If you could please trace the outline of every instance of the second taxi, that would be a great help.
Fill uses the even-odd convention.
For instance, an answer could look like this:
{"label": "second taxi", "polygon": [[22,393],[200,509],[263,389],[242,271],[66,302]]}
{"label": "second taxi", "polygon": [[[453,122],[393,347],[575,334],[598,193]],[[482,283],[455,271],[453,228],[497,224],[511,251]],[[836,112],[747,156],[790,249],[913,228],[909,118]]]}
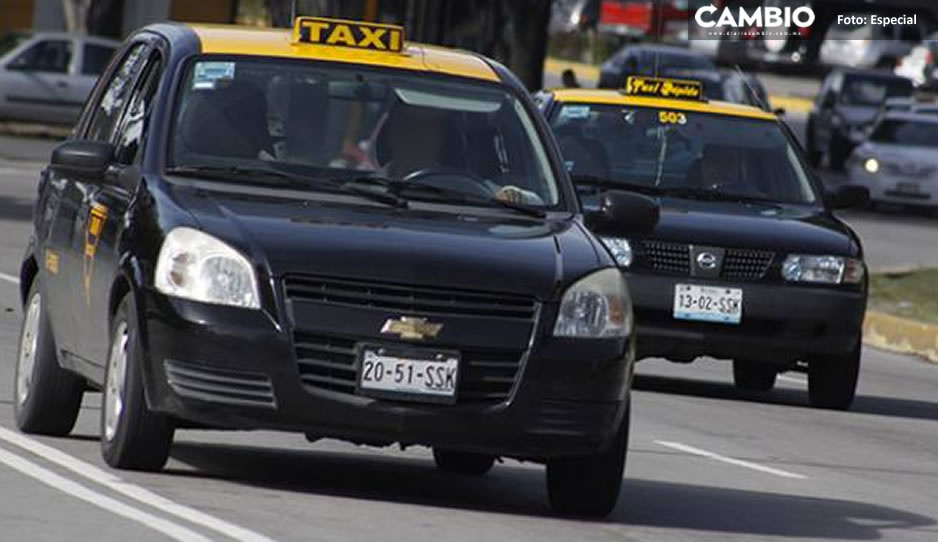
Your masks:
{"label": "second taxi", "polygon": [[588,207],[594,206],[601,192],[610,188],[635,191],[656,198],[661,204],[660,222],[654,230],[641,236],[602,238],[629,278],[637,319],[639,357],[662,357],[685,363],[702,356],[732,359],[735,384],[743,390],[768,391],[774,386],[777,374],[789,370],[807,370],[810,401],[814,406],[847,409],[854,397],[860,363],[862,322],[867,298],[867,280],[860,239],[834,212],[834,208],[865,204],[870,195],[863,187],[843,186],[836,192],[827,191],[805,160],[802,150],[788,128],[772,114],[754,107],[706,100],[699,82],[632,76],[622,90],[560,90],[540,93],[537,97],[558,139],[566,163]]}

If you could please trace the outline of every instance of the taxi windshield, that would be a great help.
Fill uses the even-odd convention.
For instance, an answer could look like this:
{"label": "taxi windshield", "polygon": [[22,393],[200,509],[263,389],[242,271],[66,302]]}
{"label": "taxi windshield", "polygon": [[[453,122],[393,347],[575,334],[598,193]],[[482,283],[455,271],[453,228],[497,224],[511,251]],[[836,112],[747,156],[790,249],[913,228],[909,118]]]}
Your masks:
{"label": "taxi windshield", "polygon": [[[446,194],[464,194],[479,199],[508,187],[517,188],[525,205],[547,207],[559,204],[560,196],[542,141],[529,114],[512,92],[491,83],[362,66],[263,58],[201,57],[189,64],[175,111],[169,163],[171,169],[227,168],[231,171],[274,171],[322,181],[349,180],[428,185],[434,190],[416,191],[411,199],[446,199]],[[329,186],[325,183],[310,183],[310,190]]]}
{"label": "taxi windshield", "polygon": [[772,121],[695,112],[616,105],[563,104],[550,119],[567,166],[574,178],[602,179],[628,187],[687,196],[706,194],[730,198],[762,200],[780,203],[809,204],[818,201],[807,172],[792,144],[778,125]]}

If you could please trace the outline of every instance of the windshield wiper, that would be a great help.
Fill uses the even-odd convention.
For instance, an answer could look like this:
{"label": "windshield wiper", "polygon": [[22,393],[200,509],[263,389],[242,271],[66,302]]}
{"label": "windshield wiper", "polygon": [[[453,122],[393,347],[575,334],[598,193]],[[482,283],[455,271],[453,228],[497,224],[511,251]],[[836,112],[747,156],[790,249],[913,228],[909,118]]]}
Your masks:
{"label": "windshield wiper", "polygon": [[387,189],[386,194],[392,197],[407,199],[405,193],[410,192],[422,192],[432,194],[441,198],[452,200],[462,203],[470,203],[493,204],[539,218],[543,218],[547,215],[543,210],[523,204],[500,200],[496,198],[488,198],[476,196],[459,191],[426,184],[391,179],[383,176],[366,176],[347,179],[334,179],[338,181],[344,181],[352,186],[356,183],[364,183],[381,186]]}
{"label": "windshield wiper", "polygon": [[601,188],[617,189],[636,192],[648,195],[661,195],[665,190],[655,186],[632,183],[625,181],[619,181],[591,175],[574,175],[573,180],[575,185],[587,186]]}
{"label": "windshield wiper", "polygon": [[242,180],[252,183],[260,183],[269,185],[284,186],[307,190],[311,187],[311,180],[269,167],[247,166],[178,166],[165,170],[169,174],[190,177],[203,177],[230,180]]}
{"label": "windshield wiper", "polygon": [[717,190],[686,187],[674,187],[661,190],[663,195],[682,198],[687,198],[711,201],[721,201],[747,203],[754,203],[776,207],[781,207],[778,201],[769,198],[733,193],[724,192]]}

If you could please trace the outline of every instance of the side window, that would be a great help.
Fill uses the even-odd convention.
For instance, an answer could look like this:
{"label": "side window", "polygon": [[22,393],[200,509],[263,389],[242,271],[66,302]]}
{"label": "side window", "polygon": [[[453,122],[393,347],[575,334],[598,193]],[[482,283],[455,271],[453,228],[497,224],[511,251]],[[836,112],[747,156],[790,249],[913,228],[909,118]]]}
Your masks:
{"label": "side window", "polygon": [[161,73],[161,61],[159,55],[154,53],[144,72],[144,75],[133,92],[122,122],[117,138],[115,156],[118,163],[126,165],[139,163],[140,155],[146,135],[150,109],[159,84]]}
{"label": "side window", "polygon": [[148,49],[145,44],[136,44],[127,53],[114,73],[98,103],[94,106],[93,115],[85,138],[92,140],[105,141],[112,141],[118,123],[130,97],[133,86],[147,58],[146,53]]}
{"label": "side window", "polygon": [[23,52],[9,64],[14,69],[51,73],[67,73],[72,59],[72,42],[65,40],[49,40],[39,42]]}
{"label": "side window", "polygon": [[114,48],[102,45],[94,44],[85,44],[83,50],[83,63],[81,71],[83,75],[99,76],[104,72],[109,62],[115,51]]}

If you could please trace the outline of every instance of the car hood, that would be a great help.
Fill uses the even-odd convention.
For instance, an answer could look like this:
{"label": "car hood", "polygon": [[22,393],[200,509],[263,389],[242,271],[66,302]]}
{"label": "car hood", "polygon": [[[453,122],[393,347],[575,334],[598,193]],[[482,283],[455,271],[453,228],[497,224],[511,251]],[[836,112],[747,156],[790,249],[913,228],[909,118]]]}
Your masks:
{"label": "car hood", "polygon": [[849,255],[854,256],[860,254],[861,250],[857,237],[843,222],[819,209],[800,206],[776,206],[663,198],[659,224],[648,238],[710,246],[767,249],[779,252],[817,254]]}
{"label": "car hood", "polygon": [[251,195],[176,188],[174,199],[191,213],[201,229],[225,241],[260,262],[265,262],[269,273],[276,278],[289,274],[305,274],[405,284],[529,295],[541,300],[551,299],[573,279],[604,264],[612,265],[610,257],[600,250],[577,218],[539,219],[499,212],[486,215],[412,209],[402,210],[382,206]]}
{"label": "car hood", "polygon": [[938,164],[938,155],[935,148],[929,147],[917,147],[905,145],[868,142],[856,151],[867,154],[872,154],[881,159],[892,162],[903,163],[925,164],[932,165]]}

